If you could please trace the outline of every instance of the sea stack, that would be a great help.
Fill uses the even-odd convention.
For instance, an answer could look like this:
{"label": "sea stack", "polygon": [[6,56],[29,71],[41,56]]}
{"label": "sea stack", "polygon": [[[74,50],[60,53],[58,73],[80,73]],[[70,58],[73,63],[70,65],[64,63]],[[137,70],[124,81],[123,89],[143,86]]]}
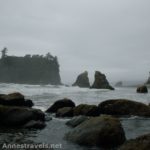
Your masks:
{"label": "sea stack", "polygon": [[137,91],[136,89],[137,93],[148,93],[148,89],[146,85],[144,85],[137,87]]}
{"label": "sea stack", "polygon": [[88,75],[88,72],[86,71],[82,73],[81,73],[77,78],[75,82],[72,86],[77,86],[85,88],[89,88],[90,86]]}
{"label": "sea stack", "polygon": [[93,85],[92,84],[91,88],[100,89],[108,89],[113,90],[115,89],[111,86],[110,85],[106,78],[105,74],[100,73],[102,72],[96,71],[95,72],[95,79]]}

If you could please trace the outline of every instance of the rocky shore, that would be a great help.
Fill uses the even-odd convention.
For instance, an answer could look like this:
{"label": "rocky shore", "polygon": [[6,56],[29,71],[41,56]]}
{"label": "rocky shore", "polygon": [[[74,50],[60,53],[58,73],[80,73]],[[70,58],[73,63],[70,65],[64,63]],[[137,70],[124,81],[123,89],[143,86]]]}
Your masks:
{"label": "rocky shore", "polygon": [[106,100],[97,105],[82,104],[76,105],[74,101],[68,98],[62,99],[56,101],[44,112],[40,111],[42,110],[32,108],[33,104],[32,100],[25,99],[24,95],[17,93],[11,93],[7,95],[2,93],[0,96],[0,114],[1,118],[0,127],[10,128],[42,129],[46,126],[46,122],[52,119],[46,119],[46,114],[53,114],[57,118],[69,118],[69,121],[66,122],[66,126],[73,128],[65,134],[64,139],[71,142],[81,145],[88,146],[92,147],[95,146],[106,149],[110,149],[115,148],[119,150],[128,150],[136,148],[134,147],[139,147],[139,150],[148,150],[150,143],[149,134],[141,136],[131,140],[127,140],[124,129],[120,121],[120,117],[126,117],[135,116],[150,117],[150,106],[143,103],[131,100],[125,99],[114,99]]}
{"label": "rocky shore", "polygon": [[[96,146],[104,148],[117,148],[123,150],[129,149],[135,145],[141,143],[144,145],[145,140],[142,140],[140,137],[136,139],[131,142],[127,140],[126,139],[125,133],[123,128],[120,122],[120,117],[140,116],[145,117],[150,117],[150,108],[148,105],[138,102],[132,100],[122,99],[114,99],[108,100],[101,102],[98,106],[94,105],[81,104],[76,106],[74,102],[71,100],[67,99],[63,99],[55,102],[46,112],[48,113],[52,113],[53,112],[48,111],[55,107],[55,116],[61,118],[67,117],[72,118],[72,119],[67,122],[66,121],[66,125],[71,127],[73,128],[70,132],[66,133],[65,137],[63,137],[67,140],[80,145],[91,146]],[[146,147],[148,147],[150,143],[149,138],[147,139],[147,136],[148,135],[144,136],[147,140],[146,144],[145,148]],[[145,147],[142,145],[140,150],[148,150],[143,148]]]}
{"label": "rocky shore", "polygon": [[1,94],[0,97],[0,115],[1,119],[0,126],[4,127],[13,128],[19,128],[17,127],[24,128],[35,128],[40,129],[45,127],[45,113],[38,109],[33,109],[32,106],[34,105],[32,101],[33,100],[25,100],[24,96],[20,93],[12,93],[7,95]]}

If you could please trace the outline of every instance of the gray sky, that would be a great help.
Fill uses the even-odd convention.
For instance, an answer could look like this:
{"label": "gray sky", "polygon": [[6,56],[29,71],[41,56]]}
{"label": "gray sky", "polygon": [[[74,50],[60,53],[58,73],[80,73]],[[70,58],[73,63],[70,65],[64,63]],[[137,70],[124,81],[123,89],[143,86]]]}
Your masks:
{"label": "gray sky", "polygon": [[66,83],[74,81],[77,75],[85,70],[89,70],[89,76],[93,79],[94,70],[99,70],[107,75],[110,82],[114,82],[120,80],[139,80],[144,81],[147,79],[150,68],[150,0],[0,0],[0,50],[5,46],[9,49],[8,55],[15,55],[36,54],[44,54],[50,51],[52,55],[57,55],[59,59],[62,81]]}

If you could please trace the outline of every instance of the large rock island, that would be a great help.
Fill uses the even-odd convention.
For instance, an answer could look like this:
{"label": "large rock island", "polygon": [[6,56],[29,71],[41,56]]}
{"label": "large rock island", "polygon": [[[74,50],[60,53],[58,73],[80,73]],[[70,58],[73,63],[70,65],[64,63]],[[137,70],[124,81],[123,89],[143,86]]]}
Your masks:
{"label": "large rock island", "polygon": [[108,89],[113,90],[115,89],[111,86],[106,78],[105,74],[100,73],[102,72],[96,71],[95,72],[95,79],[93,85],[92,84],[91,88],[100,89]]}
{"label": "large rock island", "polygon": [[88,75],[88,72],[86,71],[82,73],[81,73],[77,78],[74,84],[72,85],[74,86],[85,87],[89,88],[90,86]]}
{"label": "large rock island", "polygon": [[0,82],[10,83],[14,83],[39,84],[52,84],[57,85],[61,84],[61,81],[59,71],[59,65],[56,55],[55,57],[53,56],[49,53],[46,54],[46,56],[40,55],[27,55],[23,57],[11,56],[6,56],[7,48],[4,48],[2,51],[2,56],[0,60]]}

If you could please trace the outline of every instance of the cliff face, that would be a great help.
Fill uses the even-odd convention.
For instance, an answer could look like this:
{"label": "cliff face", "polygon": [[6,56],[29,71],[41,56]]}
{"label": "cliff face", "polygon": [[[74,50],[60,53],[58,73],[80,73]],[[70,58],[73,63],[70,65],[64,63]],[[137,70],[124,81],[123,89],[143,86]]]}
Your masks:
{"label": "cliff face", "polygon": [[2,57],[0,60],[0,82],[13,83],[17,83],[36,84],[50,84],[57,85],[61,84],[61,81],[59,71],[59,66],[58,62],[57,57],[54,57],[48,53],[46,56],[32,55],[34,56],[29,55],[23,56],[25,57],[8,56]]}

